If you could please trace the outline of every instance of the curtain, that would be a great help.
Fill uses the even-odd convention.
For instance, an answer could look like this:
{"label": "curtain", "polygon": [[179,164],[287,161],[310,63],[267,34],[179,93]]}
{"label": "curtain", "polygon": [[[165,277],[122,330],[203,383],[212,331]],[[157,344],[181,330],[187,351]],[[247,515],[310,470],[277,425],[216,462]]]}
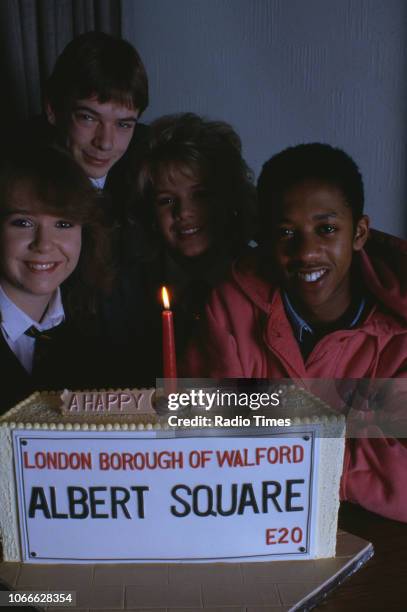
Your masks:
{"label": "curtain", "polygon": [[42,86],[49,75],[57,57],[69,41],[79,34],[91,30],[103,31],[117,36],[121,35],[121,0],[0,0],[0,66],[3,89],[0,99],[1,120],[3,124],[13,120],[23,119],[40,112],[42,104]]}

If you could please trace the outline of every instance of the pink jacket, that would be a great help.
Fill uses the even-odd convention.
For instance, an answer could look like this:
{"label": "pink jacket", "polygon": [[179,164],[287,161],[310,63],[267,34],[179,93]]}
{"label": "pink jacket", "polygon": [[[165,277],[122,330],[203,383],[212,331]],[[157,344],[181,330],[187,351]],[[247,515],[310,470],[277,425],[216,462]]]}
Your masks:
{"label": "pink jacket", "polygon": [[[335,331],[323,338],[304,361],[284,309],[280,291],[257,274],[255,257],[251,256],[235,264],[231,279],[215,290],[207,307],[205,340],[192,347],[188,357],[188,375],[196,377],[229,378],[294,378],[298,379],[379,378],[407,377],[407,242],[378,232],[372,232],[365,250],[360,253],[360,266],[365,285],[377,302],[363,323],[352,329]],[[383,436],[377,438],[347,439],[341,488],[341,498],[360,504],[370,510],[391,518],[407,522],[407,439],[390,439]],[[380,436],[380,431],[370,425],[369,432]],[[403,415],[407,410],[407,402],[402,404]]]}

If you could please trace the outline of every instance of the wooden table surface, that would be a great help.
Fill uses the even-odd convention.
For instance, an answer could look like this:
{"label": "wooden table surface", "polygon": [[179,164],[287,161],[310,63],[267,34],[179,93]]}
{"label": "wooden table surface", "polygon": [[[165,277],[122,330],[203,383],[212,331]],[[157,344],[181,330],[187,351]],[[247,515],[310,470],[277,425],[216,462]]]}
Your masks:
{"label": "wooden table surface", "polygon": [[[339,527],[346,531],[373,543],[375,554],[371,560],[330,594],[325,601],[317,606],[316,610],[323,612],[407,612],[407,524],[389,520],[369,512],[357,506],[347,503],[342,503],[339,515]],[[29,608],[20,608],[25,611]]]}
{"label": "wooden table surface", "polygon": [[339,527],[348,532],[361,537],[373,543],[375,553],[372,559],[363,567],[336,589],[317,609],[326,612],[407,612],[407,524],[389,520],[365,510],[358,506],[348,503],[342,503],[339,515]]}

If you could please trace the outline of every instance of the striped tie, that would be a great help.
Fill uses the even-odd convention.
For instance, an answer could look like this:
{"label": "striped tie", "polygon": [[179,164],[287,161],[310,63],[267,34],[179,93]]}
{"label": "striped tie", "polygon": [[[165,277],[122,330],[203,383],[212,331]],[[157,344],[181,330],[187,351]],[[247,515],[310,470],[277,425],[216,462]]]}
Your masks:
{"label": "striped tie", "polygon": [[34,325],[25,331],[25,335],[35,339],[35,344],[34,349],[33,360],[32,375],[37,376],[40,374],[42,367],[45,362],[46,358],[49,354],[53,339],[55,339],[56,333],[61,328],[61,324],[52,328],[42,331],[37,328]]}

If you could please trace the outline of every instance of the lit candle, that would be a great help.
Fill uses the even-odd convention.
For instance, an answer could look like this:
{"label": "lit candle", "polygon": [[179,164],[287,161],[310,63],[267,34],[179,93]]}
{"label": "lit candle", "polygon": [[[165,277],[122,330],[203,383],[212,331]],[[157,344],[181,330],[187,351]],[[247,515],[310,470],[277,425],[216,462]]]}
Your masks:
{"label": "lit candle", "polygon": [[163,286],[162,289],[162,298],[164,309],[162,313],[163,349],[163,373],[165,381],[165,390],[166,394],[176,391],[177,385],[177,379],[176,354],[174,330],[173,313],[170,309],[170,305],[167,288]]}

